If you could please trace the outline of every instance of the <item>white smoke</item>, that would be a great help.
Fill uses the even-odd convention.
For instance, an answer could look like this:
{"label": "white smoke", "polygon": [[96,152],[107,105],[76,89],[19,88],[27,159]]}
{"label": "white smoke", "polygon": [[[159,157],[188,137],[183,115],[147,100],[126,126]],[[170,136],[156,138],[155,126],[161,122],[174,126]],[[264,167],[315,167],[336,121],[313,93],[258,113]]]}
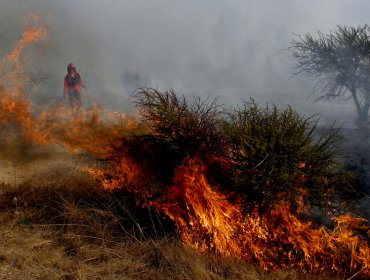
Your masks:
{"label": "white smoke", "polygon": [[[18,0],[0,0],[0,34],[7,40],[1,40],[0,50],[6,50],[21,31],[20,17],[27,12],[35,12],[40,14],[50,26],[51,48],[40,68],[54,76],[50,86],[52,96],[60,96],[63,77],[69,62],[75,62],[78,71],[88,83],[90,100],[106,106],[118,107],[123,110],[129,107],[131,90],[140,86],[150,86],[162,89],[173,88],[178,94],[219,97],[220,102],[228,105],[237,103],[242,98],[247,99],[251,96],[258,101],[296,105],[301,110],[309,113],[321,110],[331,113],[327,105],[308,106],[313,99],[307,101],[308,94],[311,90],[313,85],[312,81],[302,76],[292,77],[295,62],[287,49],[295,34],[314,33],[319,29],[325,33],[339,25],[357,25],[366,23],[370,9],[370,4],[364,0],[347,1],[343,0],[310,1],[300,0],[258,0],[190,0],[186,1],[172,0],[143,1],[131,0],[68,0],[58,1],[36,0],[32,1]],[[341,111],[346,110],[352,114],[352,103],[348,103]]]}

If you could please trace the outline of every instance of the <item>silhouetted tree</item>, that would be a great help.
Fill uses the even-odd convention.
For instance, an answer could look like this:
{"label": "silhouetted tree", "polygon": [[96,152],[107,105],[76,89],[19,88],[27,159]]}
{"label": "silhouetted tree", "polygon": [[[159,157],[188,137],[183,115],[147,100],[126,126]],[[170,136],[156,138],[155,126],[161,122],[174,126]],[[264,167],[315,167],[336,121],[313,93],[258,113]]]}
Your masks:
{"label": "silhouetted tree", "polygon": [[316,82],[313,91],[314,94],[319,94],[318,100],[326,100],[336,98],[352,98],[356,107],[358,114],[358,118],[361,123],[366,123],[368,119],[368,115],[370,104],[370,82],[369,78],[370,70],[370,29],[368,25],[355,27],[337,26],[337,30],[324,34],[319,30],[316,39],[310,34],[306,34],[302,37],[299,35],[297,40],[292,40],[290,49],[293,55],[298,61],[296,66],[298,70],[296,74],[304,73],[315,78]]}

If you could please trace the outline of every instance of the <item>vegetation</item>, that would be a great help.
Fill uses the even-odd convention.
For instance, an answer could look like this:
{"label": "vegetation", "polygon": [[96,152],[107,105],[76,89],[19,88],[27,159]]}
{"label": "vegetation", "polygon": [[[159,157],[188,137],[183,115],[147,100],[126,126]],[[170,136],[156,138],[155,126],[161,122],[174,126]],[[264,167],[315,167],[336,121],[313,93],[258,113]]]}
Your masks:
{"label": "vegetation", "polygon": [[[335,276],[332,270],[329,276],[302,275],[298,272],[283,271],[270,273],[235,259],[224,257],[211,249],[201,254],[182,246],[178,233],[180,229],[174,220],[167,217],[149,202],[163,202],[163,196],[176,182],[179,170],[186,172],[186,163],[197,162],[203,165],[207,181],[223,192],[209,192],[216,202],[226,197],[232,202],[242,202],[246,213],[255,206],[267,213],[281,200],[287,201],[298,210],[301,202],[316,203],[320,201],[330,202],[333,194],[340,195],[343,189],[350,189],[351,185],[342,183],[353,179],[345,172],[338,159],[337,144],[339,140],[337,130],[333,129],[326,134],[318,135],[316,129],[317,117],[302,117],[291,108],[280,109],[273,105],[259,106],[252,100],[243,102],[241,107],[226,111],[214,101],[196,99],[190,104],[184,97],[178,98],[174,91],[159,91],[151,88],[138,90],[134,97],[142,118],[141,126],[131,134],[125,132],[117,143],[113,140],[109,158],[104,158],[99,171],[104,172],[104,177],[95,177],[74,168],[63,166],[37,174],[16,186],[2,185],[0,200],[1,246],[7,249],[0,253],[0,262],[8,279],[20,279],[26,274],[31,278],[44,277],[59,279],[82,279],[86,278],[121,279],[123,275],[128,279],[328,279]],[[182,199],[177,205],[180,212],[185,215],[195,209],[187,208]],[[200,193],[198,197],[202,207],[209,210],[205,196]],[[293,254],[299,260],[303,255],[296,247]],[[199,238],[207,238],[199,224]],[[107,182],[112,184],[112,189],[101,188]],[[15,235],[9,233],[9,228],[13,228]],[[345,276],[353,271],[345,270]],[[214,208],[210,215],[217,213]],[[287,247],[294,246],[288,242]]]}
{"label": "vegetation", "polygon": [[[283,110],[273,106],[260,107],[252,100],[235,109],[226,111],[214,100],[195,98],[191,104],[183,97],[178,97],[173,90],[163,92],[149,88],[142,88],[133,95],[142,118],[139,128],[129,135],[123,125],[124,119],[120,113],[120,128],[101,126],[95,112],[92,122],[79,117],[71,123],[75,129],[61,138],[51,134],[50,140],[63,139],[62,143],[70,148],[83,149],[92,156],[101,157],[99,164],[96,158],[86,172],[64,164],[56,168],[37,173],[19,183],[14,163],[14,185],[0,183],[0,278],[9,279],[332,279],[341,272],[340,277],[369,277],[369,270],[367,228],[363,219],[344,216],[337,218],[338,226],[334,230],[318,229],[298,215],[307,202],[331,201],[331,195],[343,195],[343,190],[351,190],[352,175],[344,170],[338,160],[337,145],[339,138],[335,129],[321,136],[316,134],[317,117],[302,117],[289,107]],[[13,101],[8,104],[16,123],[29,127],[23,136],[34,137],[32,130],[39,125],[29,116],[30,110],[15,113],[14,108],[30,108],[28,101],[15,106]],[[35,91],[39,82],[31,78],[22,88]],[[18,64],[15,60],[11,77],[18,75]],[[55,126],[65,132],[72,128],[64,122],[62,126]],[[3,124],[13,127],[5,111]],[[262,269],[286,269],[278,272],[266,272]],[[314,272],[322,275],[300,274]],[[240,211],[243,204],[246,213]],[[260,214],[257,210],[267,210]],[[292,204],[296,212],[292,213]]]}
{"label": "vegetation", "polygon": [[162,92],[152,88],[141,88],[134,93],[135,104],[138,109],[143,121],[151,128],[151,134],[165,144],[171,148],[174,152],[176,151],[183,156],[187,155],[192,157],[196,155],[213,153],[217,155],[222,153],[224,148],[221,128],[222,118],[222,109],[216,102],[216,100],[203,100],[200,98],[195,98],[193,103],[189,104],[183,95],[180,99],[173,90],[165,91]]}
{"label": "vegetation", "polygon": [[341,167],[338,160],[340,153],[338,146],[340,139],[337,129],[325,132],[321,136],[317,135],[316,126],[319,120],[317,116],[305,117],[300,115],[290,107],[281,110],[275,106],[260,107],[252,100],[248,102],[244,101],[243,107],[230,111],[225,125],[225,129],[232,147],[231,157],[233,162],[227,175],[231,180],[231,184],[236,191],[244,193],[249,201],[269,202],[270,208],[274,201],[282,199],[287,200],[296,206],[303,192],[308,194],[309,202],[314,203],[325,201],[324,197],[331,191],[338,191],[342,188],[351,187],[342,183],[338,186],[338,180],[346,178],[350,181],[350,177]]}
{"label": "vegetation", "polygon": [[303,193],[307,202],[318,204],[329,200],[332,194],[344,194],[352,190],[353,177],[339,162],[340,153],[338,146],[340,139],[337,129],[332,128],[319,136],[316,127],[319,116],[303,117],[289,107],[282,109],[272,106],[261,107],[252,100],[243,102],[242,106],[226,111],[214,101],[196,99],[190,105],[184,97],[178,98],[173,90],[161,92],[155,89],[148,88],[137,91],[134,97],[143,121],[150,129],[147,134],[123,139],[123,144],[112,153],[113,158],[121,154],[122,149],[136,162],[147,162],[145,170],[154,181],[146,184],[165,187],[171,185],[174,171],[184,160],[197,157],[208,167],[208,180],[228,193],[237,193],[243,197],[246,208],[256,203],[260,206],[272,207],[274,202],[284,199],[296,206]]}
{"label": "vegetation", "polygon": [[[18,186],[0,185],[0,254],[0,278],[5,279],[153,279],[248,279],[252,280],[277,279],[338,279],[332,276],[303,274],[293,271],[266,272],[234,259],[217,257],[211,255],[198,253],[181,245],[176,235],[161,235],[157,238],[140,235],[149,224],[139,220],[138,209],[128,203],[124,206],[118,197],[123,198],[122,194],[114,192],[101,192],[100,182],[92,180],[88,174],[80,172],[72,167],[59,166],[58,168],[45,170],[26,180]],[[146,222],[150,218],[146,215]],[[15,196],[18,201],[14,201]]]}
{"label": "vegetation", "polygon": [[319,94],[319,99],[348,98],[352,98],[357,110],[360,123],[366,123],[368,119],[368,113],[370,105],[370,88],[369,78],[370,62],[369,58],[370,50],[370,32],[369,25],[365,25],[356,27],[338,26],[336,30],[325,34],[319,31],[315,39],[310,33],[302,37],[300,36],[291,42],[291,50],[293,55],[297,60],[297,74],[304,73],[315,78],[316,82],[313,92]]}

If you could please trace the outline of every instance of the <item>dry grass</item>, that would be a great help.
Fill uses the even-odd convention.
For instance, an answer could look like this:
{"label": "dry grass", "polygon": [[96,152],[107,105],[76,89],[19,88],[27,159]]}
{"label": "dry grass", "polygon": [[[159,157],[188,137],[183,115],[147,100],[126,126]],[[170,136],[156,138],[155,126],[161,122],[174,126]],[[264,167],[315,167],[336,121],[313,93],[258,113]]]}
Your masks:
{"label": "dry grass", "polygon": [[333,279],[328,277],[305,275],[301,275],[293,271],[268,273],[234,260],[218,259],[203,255],[199,255],[193,251],[182,247],[177,241],[155,241],[151,240],[143,241],[132,239],[127,239],[117,243],[107,240],[98,245],[81,236],[70,233],[64,234],[46,227],[18,226],[2,226],[0,244],[0,279],[248,279],[252,280],[263,279]]}
{"label": "dry grass", "polygon": [[[293,271],[265,272],[253,266],[231,259],[198,253],[188,248],[184,248],[174,234],[170,235],[156,232],[157,238],[145,238],[145,228],[135,215],[124,208],[130,204],[122,205],[116,195],[99,191],[97,183],[85,174],[70,168],[58,168],[39,173],[16,187],[3,184],[0,198],[0,279],[167,279],[248,279],[252,280],[275,279],[335,279],[329,276],[303,275]],[[18,199],[15,204],[14,197]]]}

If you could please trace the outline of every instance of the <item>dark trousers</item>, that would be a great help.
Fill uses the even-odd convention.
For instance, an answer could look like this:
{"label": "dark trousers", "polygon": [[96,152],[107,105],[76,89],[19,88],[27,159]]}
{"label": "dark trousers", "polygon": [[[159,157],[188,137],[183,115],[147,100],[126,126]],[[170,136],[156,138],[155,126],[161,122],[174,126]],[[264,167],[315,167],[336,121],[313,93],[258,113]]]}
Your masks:
{"label": "dark trousers", "polygon": [[69,93],[68,94],[70,105],[73,109],[80,109],[81,105],[81,98],[80,93],[76,92],[78,91],[74,91]]}

